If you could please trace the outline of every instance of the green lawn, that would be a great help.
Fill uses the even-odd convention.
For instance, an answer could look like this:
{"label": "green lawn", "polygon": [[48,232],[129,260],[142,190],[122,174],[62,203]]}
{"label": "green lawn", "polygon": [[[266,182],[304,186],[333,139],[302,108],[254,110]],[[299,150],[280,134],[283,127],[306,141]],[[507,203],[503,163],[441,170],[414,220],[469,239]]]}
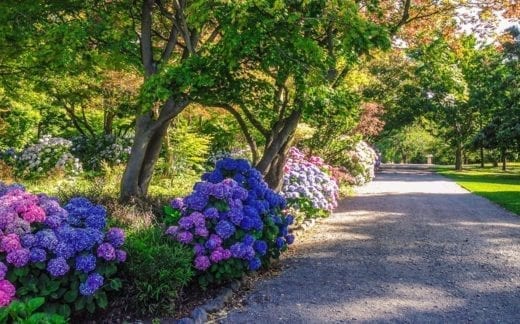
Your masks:
{"label": "green lawn", "polygon": [[462,172],[457,172],[447,167],[437,167],[436,171],[441,174],[456,181],[461,186],[474,193],[490,200],[519,215],[520,215],[520,163],[511,163],[507,171],[503,171],[498,167],[487,166],[483,168],[472,166],[465,167]]}

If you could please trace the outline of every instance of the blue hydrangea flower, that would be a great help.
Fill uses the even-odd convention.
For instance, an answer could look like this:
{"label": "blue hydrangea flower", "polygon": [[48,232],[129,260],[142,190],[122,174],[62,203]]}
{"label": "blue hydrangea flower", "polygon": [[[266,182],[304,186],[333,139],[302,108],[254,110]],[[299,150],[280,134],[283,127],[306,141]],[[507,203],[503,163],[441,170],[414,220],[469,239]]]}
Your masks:
{"label": "blue hydrangea flower", "polygon": [[96,258],[94,255],[90,254],[85,254],[87,255],[80,255],[76,257],[75,262],[75,269],[82,272],[87,273],[88,273],[95,270],[96,268]]}
{"label": "blue hydrangea flower", "polygon": [[84,296],[91,296],[96,293],[97,290],[102,287],[102,286],[104,282],[104,278],[98,273],[91,273],[87,278],[85,282],[80,284],[79,291],[80,289],[80,294]]}
{"label": "blue hydrangea flower", "polygon": [[264,255],[267,253],[267,249],[268,247],[266,242],[262,240],[256,240],[253,245],[254,248],[256,252],[263,256]]}
{"label": "blue hydrangea flower", "polygon": [[42,262],[46,261],[47,257],[47,254],[45,250],[40,248],[32,248],[30,251],[30,261],[33,263]]}
{"label": "blue hydrangea flower", "polygon": [[61,257],[56,257],[58,258],[50,259],[47,265],[47,270],[51,276],[55,277],[59,277],[65,275],[70,269],[70,268],[65,258]]}
{"label": "blue hydrangea flower", "polygon": [[261,260],[258,258],[254,258],[249,261],[248,266],[249,270],[254,271],[258,270],[261,266]]}
{"label": "blue hydrangea flower", "polygon": [[235,233],[236,229],[230,222],[223,220],[218,223],[217,224],[215,228],[217,234],[223,238],[226,239],[230,237]]}
{"label": "blue hydrangea flower", "polygon": [[35,234],[36,238],[36,245],[39,247],[44,248],[50,250],[54,250],[54,249],[58,243],[58,239],[53,231],[49,229],[44,229],[39,231]]}

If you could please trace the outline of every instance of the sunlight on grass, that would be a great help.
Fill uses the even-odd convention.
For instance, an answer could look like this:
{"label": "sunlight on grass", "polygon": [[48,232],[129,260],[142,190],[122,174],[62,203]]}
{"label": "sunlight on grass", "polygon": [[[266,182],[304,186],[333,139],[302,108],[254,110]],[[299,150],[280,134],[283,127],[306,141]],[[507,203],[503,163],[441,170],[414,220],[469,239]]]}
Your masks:
{"label": "sunlight on grass", "polygon": [[520,215],[520,163],[509,163],[508,170],[503,171],[498,167],[487,166],[483,168],[476,166],[466,166],[463,171],[459,172],[453,170],[448,167],[437,167],[437,172],[453,180],[466,189],[476,194],[484,197],[519,215]]}

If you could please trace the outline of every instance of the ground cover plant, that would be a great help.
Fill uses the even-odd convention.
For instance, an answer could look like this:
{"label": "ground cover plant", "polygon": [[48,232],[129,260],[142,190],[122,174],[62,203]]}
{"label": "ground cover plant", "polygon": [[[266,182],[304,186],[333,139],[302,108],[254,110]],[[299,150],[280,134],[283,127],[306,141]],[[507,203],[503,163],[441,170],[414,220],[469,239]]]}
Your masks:
{"label": "ground cover plant", "polygon": [[514,213],[520,215],[520,164],[516,163],[512,163],[508,171],[503,171],[498,167],[489,167],[481,168],[476,166],[470,167],[465,167],[462,171],[458,172],[442,168],[437,169],[440,174],[452,179],[466,189],[476,194],[486,198],[496,203]]}

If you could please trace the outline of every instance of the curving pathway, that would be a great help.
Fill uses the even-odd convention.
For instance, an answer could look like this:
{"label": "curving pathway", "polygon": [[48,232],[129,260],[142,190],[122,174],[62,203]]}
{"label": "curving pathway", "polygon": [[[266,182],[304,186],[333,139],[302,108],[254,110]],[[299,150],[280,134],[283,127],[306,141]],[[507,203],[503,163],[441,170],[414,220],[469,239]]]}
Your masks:
{"label": "curving pathway", "polygon": [[237,308],[229,310],[226,318],[217,321],[227,323],[341,323],[345,322],[464,323],[520,323],[520,217],[509,213],[484,199],[469,193],[450,180],[423,170],[386,169],[376,177],[375,181],[360,189],[358,196],[343,200],[335,214],[317,227],[296,245],[284,260],[284,270],[279,276],[259,282]]}

